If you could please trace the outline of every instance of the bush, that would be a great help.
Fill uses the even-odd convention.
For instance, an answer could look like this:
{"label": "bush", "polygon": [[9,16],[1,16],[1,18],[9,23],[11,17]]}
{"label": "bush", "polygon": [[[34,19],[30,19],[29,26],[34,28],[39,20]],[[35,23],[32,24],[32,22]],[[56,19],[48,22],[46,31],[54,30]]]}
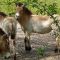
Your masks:
{"label": "bush", "polygon": [[45,52],[45,48],[43,47],[39,47],[41,48],[37,48],[37,50],[36,50],[38,55],[39,55],[43,56]]}
{"label": "bush", "polygon": [[52,15],[57,14],[57,7],[56,3],[54,3],[47,6],[47,14],[50,15],[48,14]]}

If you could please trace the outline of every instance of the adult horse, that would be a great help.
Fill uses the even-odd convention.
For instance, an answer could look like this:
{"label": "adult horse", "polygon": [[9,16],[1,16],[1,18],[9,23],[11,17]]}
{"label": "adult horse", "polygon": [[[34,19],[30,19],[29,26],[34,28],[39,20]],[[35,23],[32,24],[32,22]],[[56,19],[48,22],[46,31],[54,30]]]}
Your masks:
{"label": "adult horse", "polygon": [[10,52],[13,52],[14,58],[16,57],[15,48],[15,41],[16,29],[16,25],[17,23],[14,17],[12,17],[5,15],[2,11],[0,15],[1,16],[0,19],[0,27],[6,34],[9,38],[9,42]]}
{"label": "adult horse", "polygon": [[20,3],[16,3],[16,16],[15,14],[16,19],[20,24],[24,33],[25,33],[25,40],[24,38],[25,45],[25,49],[26,51],[30,51],[31,50],[30,41],[30,37],[31,33],[38,33],[43,34],[48,33],[52,30],[53,30],[51,26],[54,21],[52,17],[51,19],[51,16],[45,16],[33,15],[31,11],[27,8],[23,5],[25,4],[23,4],[19,2]]}

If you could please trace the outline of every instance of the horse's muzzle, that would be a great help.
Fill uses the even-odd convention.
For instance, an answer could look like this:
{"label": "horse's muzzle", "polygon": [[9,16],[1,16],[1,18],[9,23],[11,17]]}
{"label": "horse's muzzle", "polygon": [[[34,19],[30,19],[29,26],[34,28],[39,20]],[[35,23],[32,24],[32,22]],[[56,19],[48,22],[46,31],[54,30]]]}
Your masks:
{"label": "horse's muzzle", "polygon": [[16,20],[18,20],[20,15],[21,14],[17,13],[15,15]]}

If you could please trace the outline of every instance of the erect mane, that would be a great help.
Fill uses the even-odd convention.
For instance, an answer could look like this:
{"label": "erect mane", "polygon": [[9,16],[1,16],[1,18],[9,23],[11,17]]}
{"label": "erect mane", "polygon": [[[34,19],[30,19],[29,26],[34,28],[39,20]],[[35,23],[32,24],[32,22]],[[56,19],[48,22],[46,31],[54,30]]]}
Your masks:
{"label": "erect mane", "polygon": [[32,15],[32,13],[29,9],[24,6],[23,8],[23,12],[28,15]]}
{"label": "erect mane", "polygon": [[31,15],[33,13],[27,8],[26,8],[24,4],[19,2],[17,2],[16,5],[17,6],[21,7],[23,5],[22,9],[23,7],[23,12],[28,15]]}

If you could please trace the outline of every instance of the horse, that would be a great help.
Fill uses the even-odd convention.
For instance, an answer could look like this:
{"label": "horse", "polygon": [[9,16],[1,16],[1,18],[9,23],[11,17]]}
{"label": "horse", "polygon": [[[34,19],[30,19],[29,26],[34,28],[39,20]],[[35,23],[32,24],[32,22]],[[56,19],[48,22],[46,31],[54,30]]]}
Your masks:
{"label": "horse", "polygon": [[0,15],[1,16],[3,17],[0,17],[0,27],[6,34],[9,38],[9,42],[10,52],[11,53],[14,55],[14,60],[16,56],[16,55],[15,51],[16,53],[15,48],[15,40],[16,32],[16,28],[17,22],[14,17],[8,16],[6,15],[2,12]]}
{"label": "horse", "polygon": [[[18,2],[17,4],[16,2],[16,12],[15,16],[16,20],[20,23],[22,29],[25,35],[25,40],[24,38],[25,46],[25,50],[27,51],[31,51],[30,38],[31,34],[34,33],[43,34],[48,33],[53,30],[52,26],[51,26],[53,22],[54,24],[54,19],[50,16],[45,15],[41,16],[43,15],[33,15],[33,13],[26,7],[25,6],[23,3]],[[56,52],[56,49],[55,50]]]}
{"label": "horse", "polygon": [[24,4],[20,3],[16,3],[16,15],[15,16],[18,21],[21,25],[22,27],[23,32],[24,30],[25,36],[25,40],[24,38],[25,42],[25,49],[29,51],[30,49],[31,51],[30,41],[30,37],[31,33],[37,33],[44,34],[50,32],[52,29],[51,25],[53,21],[53,19],[48,16],[45,16],[33,15],[32,12],[25,7]]}

